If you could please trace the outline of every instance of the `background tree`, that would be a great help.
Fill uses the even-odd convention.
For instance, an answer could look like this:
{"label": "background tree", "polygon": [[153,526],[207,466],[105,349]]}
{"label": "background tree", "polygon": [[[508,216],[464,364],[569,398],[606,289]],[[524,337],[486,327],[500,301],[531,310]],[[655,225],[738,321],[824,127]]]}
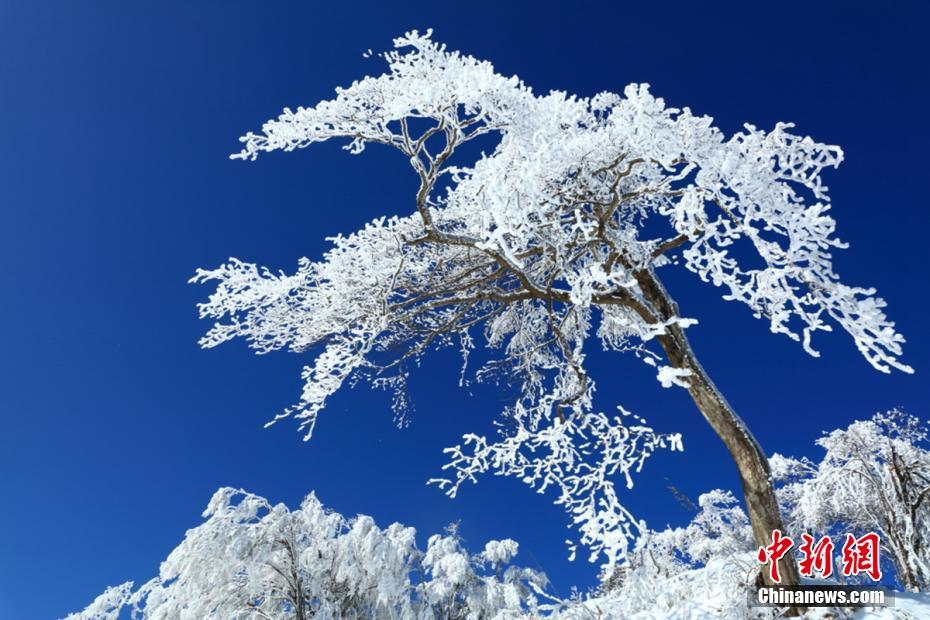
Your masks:
{"label": "background tree", "polygon": [[780,498],[787,506],[788,519],[797,530],[844,536],[851,531],[860,535],[872,531],[879,533],[883,548],[894,565],[894,575],[904,589],[917,592],[930,589],[930,458],[926,428],[918,419],[899,410],[874,415],[871,420],[855,422],[845,429],[832,431],[816,442],[826,451],[821,461],[787,458],[776,454],[771,458],[775,478],[783,483],[779,489]]}
{"label": "background tree", "polygon": [[162,564],[158,576],[134,590],[131,582],[107,590],[82,612],[70,616],[65,620],[118,620],[127,609],[133,617],[148,620],[201,620],[205,618],[239,618],[275,620],[303,620],[310,618],[425,620],[515,618],[538,613],[537,597],[548,584],[542,572],[507,565],[518,552],[518,544],[512,540],[488,541],[483,552],[473,554],[465,550],[455,529],[430,537],[425,553],[417,548],[414,529],[395,524],[381,530],[367,515],[349,519],[325,509],[315,495],[309,494],[297,510],[269,503],[266,499],[240,490],[224,488],[217,491],[204,514],[205,522],[190,531]]}
{"label": "background tree", "polygon": [[[749,519],[730,491],[713,490],[698,497],[692,520],[685,526],[655,530],[644,528],[627,556],[596,591],[562,600],[545,592],[548,584],[543,573],[510,565],[519,548],[514,540],[489,541],[480,554],[467,551],[455,525],[429,538],[424,552],[417,548],[414,529],[394,524],[382,530],[366,515],[349,519],[325,509],[312,493],[295,511],[240,490],[225,488],[215,494],[204,514],[206,521],[190,531],[162,565],[159,576],[134,590],[131,582],[107,589],[83,611],[65,620],[115,620],[128,615],[142,619],[224,617],[287,620],[306,618],[394,618],[399,620],[512,619],[589,620],[593,618],[715,618],[770,620],[792,610],[747,606],[758,577],[757,549]],[[839,535],[879,531],[899,585],[913,591],[928,589],[928,511],[925,499],[930,491],[930,459],[925,428],[916,418],[894,410],[826,434],[818,443],[826,452],[821,462],[772,456],[772,468],[792,531]],[[930,598],[897,596],[895,606],[902,617],[926,617]],[[847,580],[840,575],[841,558],[837,550],[831,582]],[[842,618],[858,610],[845,608],[829,612]],[[856,618],[879,617],[866,613],[858,612]]]}
{"label": "background tree", "polygon": [[625,618],[643,616],[653,618],[718,618],[734,620],[782,618],[781,610],[748,607],[749,595],[758,574],[754,543],[748,518],[731,492],[715,489],[698,497],[698,511],[685,527],[647,530],[642,533],[622,566],[607,580],[601,584],[600,596],[584,601],[564,614],[566,620],[585,617],[581,611],[609,611],[602,617]]}
{"label": "background tree", "polygon": [[[397,391],[396,408],[403,415],[407,370],[435,347],[458,346],[466,361],[478,338],[501,355],[478,368],[476,379],[504,376],[518,384],[519,394],[503,412],[499,438],[467,435],[463,444],[449,449],[454,480],[436,480],[453,496],[462,483],[488,470],[517,477],[541,491],[554,486],[595,557],[603,552],[610,567],[622,558],[638,525],[618,499],[613,479],[630,477],[656,448],[680,448],[679,436],[655,433],[636,417],[606,415],[593,406],[594,385],[585,363],[585,347],[594,339],[609,349],[630,352],[655,368],[661,385],[684,387],[727,447],[739,470],[755,538],[761,545],[781,523],[764,452],[697,360],[684,331],[697,321],[682,316],[658,276],[659,269],[678,264],[726,291],[724,298],[744,303],[775,332],[791,337],[815,356],[810,337],[837,324],[848,332],[867,360],[880,371],[911,370],[898,360],[902,341],[873,291],[840,283],[832,268],[830,251],[838,246],[821,171],[841,163],[841,149],[792,134],[783,122],[767,133],[750,125],[727,139],[709,118],[667,106],[643,85],[629,85],[622,96],[607,92],[584,99],[556,91],[537,96],[517,78],[497,75],[490,64],[449,50],[413,31],[395,41],[396,50],[383,54],[389,71],[356,82],[312,108],[287,109],[259,133],[246,135],[240,158],[253,159],[261,152],[296,149],[334,138],[348,139],[347,150],[360,154],[371,142],[396,148],[408,159],[419,181],[413,215],[380,217],[352,235],[333,238],[334,247],[319,261],[302,260],[294,274],[275,273],[234,259],[214,270],[198,270],[193,282],[217,281],[217,290],[199,310],[217,321],[201,343],[209,348],[239,336],[261,353],[283,348],[317,354],[303,374],[305,385],[300,401],[277,417],[296,416],[309,437],[327,398],[348,380],[364,379]],[[477,139],[489,149],[477,159],[461,147]],[[798,579],[794,564],[784,560],[781,572],[788,584]]]}

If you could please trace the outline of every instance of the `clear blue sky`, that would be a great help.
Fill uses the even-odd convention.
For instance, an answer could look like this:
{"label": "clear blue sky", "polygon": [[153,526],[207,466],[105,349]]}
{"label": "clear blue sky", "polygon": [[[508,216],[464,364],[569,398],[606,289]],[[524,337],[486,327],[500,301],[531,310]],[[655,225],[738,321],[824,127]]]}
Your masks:
{"label": "clear blue sky", "polygon": [[[795,121],[801,131],[844,147],[848,161],[828,174],[841,236],[852,245],[836,259],[846,281],[877,286],[908,341],[905,359],[919,374],[885,376],[870,368],[843,333],[821,334],[818,360],[685,272],[668,278],[685,314],[702,320],[688,332],[708,370],[770,451],[810,455],[819,432],[898,404],[930,416],[926,255],[927,57],[924,2],[890,3],[806,2],[538,4],[384,3],[180,2],[0,2],[0,285],[0,533],[0,619],[49,619],[82,607],[109,584],[147,579],[192,526],[216,487],[232,484],[294,506],[311,489],[340,513],[371,513],[381,525],[400,520],[426,536],[457,519],[474,547],[493,537],[515,537],[523,546],[519,561],[546,569],[560,594],[593,584],[596,568],[583,560],[566,562],[564,513],[514,480],[486,478],[451,501],[423,482],[439,472],[443,448],[467,430],[485,430],[504,397],[485,387],[470,395],[456,388],[457,360],[440,354],[412,377],[417,413],[409,430],[393,428],[386,395],[359,387],[334,397],[308,445],[288,421],[266,431],[261,425],[298,395],[302,358],[286,353],[257,358],[239,343],[204,352],[195,343],[207,325],[197,320],[194,306],[209,290],[185,284],[196,266],[214,266],[230,255],[290,270],[300,256],[319,257],[327,235],[349,232],[378,214],[410,212],[415,181],[397,154],[374,148],[355,159],[331,145],[246,163],[227,160],[240,135],[287,106],[314,103],[340,85],[383,67],[361,53],[388,48],[392,37],[410,28],[435,27],[436,37],[522,77],[539,92],[557,88],[585,95],[643,80],[670,103],[712,115],[727,132],[747,121],[769,129],[776,121]],[[667,479],[693,498],[711,487],[737,488],[733,466],[682,390],[663,390],[643,365],[622,356],[596,358],[602,407],[621,403],[663,430],[682,430],[687,451],[653,458],[627,501],[654,526],[683,522],[688,516],[665,488]]]}

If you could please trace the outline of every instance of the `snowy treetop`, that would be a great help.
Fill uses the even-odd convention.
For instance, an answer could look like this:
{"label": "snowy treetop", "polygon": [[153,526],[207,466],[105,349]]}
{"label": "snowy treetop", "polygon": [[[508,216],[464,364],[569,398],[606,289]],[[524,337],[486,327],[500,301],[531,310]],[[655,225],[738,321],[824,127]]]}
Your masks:
{"label": "snowy treetop", "polygon": [[[501,76],[490,63],[455,52],[415,31],[395,40],[395,50],[382,54],[388,70],[376,77],[365,77],[313,107],[290,110],[242,138],[244,149],[235,158],[254,159],[262,152],[293,150],[335,138],[347,140],[346,149],[358,155],[371,143],[395,148],[408,159],[419,184],[410,214],[379,217],[351,235],[335,237],[321,261],[301,260],[294,274],[279,273],[234,259],[215,269],[198,270],[193,282],[216,282],[217,289],[200,308],[201,316],[217,321],[200,343],[209,348],[240,336],[260,353],[281,349],[313,353],[299,403],[278,416],[299,418],[308,438],[325,401],[348,380],[363,379],[396,392],[398,413],[403,416],[407,370],[437,346],[458,347],[466,361],[478,337],[500,356],[477,370],[477,380],[503,375],[518,384],[521,393],[505,412],[501,442],[473,436],[450,450],[456,481],[440,481],[452,495],[461,483],[488,469],[516,476],[540,490],[553,485],[583,531],[582,540],[616,560],[636,523],[617,501],[611,480],[617,473],[628,478],[656,448],[680,448],[680,439],[596,411],[584,350],[592,338],[609,350],[630,351],[655,367],[662,386],[687,386],[689,370],[663,365],[651,342],[670,328],[686,328],[697,321],[649,302],[643,288],[659,269],[681,265],[768,321],[771,331],[795,339],[813,356],[812,334],[841,326],[875,369],[911,371],[900,359],[904,340],[884,313],[885,302],[872,289],[842,284],[832,266],[832,251],[845,246],[837,237],[822,172],[841,163],[842,149],[793,133],[789,122],[765,131],[750,125],[727,138],[709,117],[668,106],[642,83],[583,99],[558,90],[539,96],[516,77]],[[476,159],[456,158],[458,148],[484,135],[493,148]]]}

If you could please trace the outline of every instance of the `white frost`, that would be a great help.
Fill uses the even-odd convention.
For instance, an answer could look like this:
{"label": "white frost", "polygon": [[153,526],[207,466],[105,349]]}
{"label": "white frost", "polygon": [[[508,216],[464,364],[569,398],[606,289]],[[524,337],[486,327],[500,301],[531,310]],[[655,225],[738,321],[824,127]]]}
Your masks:
{"label": "white frost", "polygon": [[[871,289],[842,283],[833,268],[832,251],[841,248],[821,174],[843,161],[842,149],[795,133],[790,123],[779,123],[768,131],[749,125],[729,136],[690,109],[669,106],[643,83],[585,98],[558,91],[538,95],[518,78],[498,74],[490,63],[452,51],[415,30],[395,40],[395,49],[382,54],[387,70],[338,89],[334,98],[284,113],[242,138],[243,150],[232,157],[251,160],[268,151],[290,151],[337,138],[355,155],[374,144],[400,151],[420,186],[404,215],[378,218],[349,236],[337,236],[321,260],[301,259],[294,274],[279,273],[234,259],[214,269],[198,270],[192,281],[216,283],[216,290],[198,310],[215,323],[200,342],[208,348],[240,336],[260,353],[281,349],[310,354],[299,401],[276,418],[296,417],[308,438],[329,397],[347,383],[363,379],[395,392],[395,414],[403,421],[407,373],[435,348],[459,346],[464,355],[482,344],[498,356],[474,371],[476,380],[505,380],[519,386],[519,396],[503,411],[499,441],[468,435],[463,447],[449,449],[456,480],[443,483],[449,493],[486,470],[516,476],[541,491],[553,487],[592,550],[612,560],[622,558],[637,526],[618,498],[613,478],[632,484],[630,476],[656,448],[676,445],[671,436],[600,413],[593,403],[594,384],[586,365],[586,349],[594,339],[605,348],[659,360],[655,341],[695,323],[649,301],[640,283],[679,264],[768,322],[770,330],[796,340],[812,355],[814,334],[841,326],[875,369],[911,371],[900,359],[904,340],[884,313],[885,302]],[[663,386],[686,385],[686,371],[663,366],[658,377]],[[488,146],[479,158],[463,157],[460,146],[480,137]],[[643,224],[660,221],[665,231]]]}

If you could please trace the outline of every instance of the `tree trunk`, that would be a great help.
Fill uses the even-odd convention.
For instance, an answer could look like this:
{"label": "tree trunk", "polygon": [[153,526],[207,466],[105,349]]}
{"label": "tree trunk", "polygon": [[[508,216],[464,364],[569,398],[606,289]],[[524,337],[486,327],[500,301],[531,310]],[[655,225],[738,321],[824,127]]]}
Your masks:
{"label": "tree trunk", "polygon": [[[690,370],[691,375],[683,379],[689,384],[688,391],[701,413],[724,443],[736,464],[741,480],[755,540],[760,547],[771,544],[772,531],[778,529],[785,532],[771,479],[769,462],[759,444],[746,425],[730,406],[711,380],[695,356],[682,328],[674,323],[666,329],[667,334],[657,337],[672,367]],[[677,306],[651,269],[635,274],[644,296],[665,321],[678,315]],[[781,585],[798,585],[800,577],[793,555],[788,553],[779,562]],[[768,571],[761,571],[764,583],[771,585]]]}

